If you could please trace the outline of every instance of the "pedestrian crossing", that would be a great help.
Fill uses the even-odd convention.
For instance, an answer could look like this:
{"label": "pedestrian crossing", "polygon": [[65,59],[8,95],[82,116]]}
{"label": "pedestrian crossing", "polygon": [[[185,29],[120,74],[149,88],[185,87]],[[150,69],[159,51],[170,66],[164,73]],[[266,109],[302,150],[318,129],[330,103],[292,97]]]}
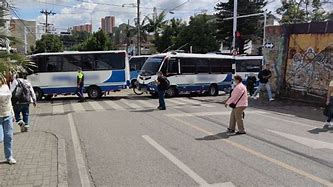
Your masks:
{"label": "pedestrian crossing", "polygon": [[[109,110],[124,111],[136,110],[155,109],[158,104],[158,100],[151,99],[151,100],[144,99],[140,100],[126,99],[121,99],[117,100],[109,100],[89,101],[81,103],[74,101],[56,101],[51,104],[51,110],[53,115],[57,115],[66,113],[71,112],[77,112],[98,111],[105,111]],[[202,101],[195,100],[188,98],[171,98],[166,100],[166,104],[168,108],[180,109],[181,108],[203,108],[201,107],[212,108],[220,106],[212,103],[206,103]],[[44,111],[44,113],[48,113],[51,111]]]}

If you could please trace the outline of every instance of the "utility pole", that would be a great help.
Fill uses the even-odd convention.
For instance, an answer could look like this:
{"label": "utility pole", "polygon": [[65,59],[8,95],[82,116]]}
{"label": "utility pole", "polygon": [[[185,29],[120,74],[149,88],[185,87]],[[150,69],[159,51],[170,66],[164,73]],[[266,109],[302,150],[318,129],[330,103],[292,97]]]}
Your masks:
{"label": "utility pole", "polygon": [[138,31],[137,38],[138,36],[137,41],[138,39],[137,44],[137,55],[141,55],[141,30],[140,26],[141,28],[140,21],[140,0],[137,0],[137,29]]}
{"label": "utility pole", "polygon": [[237,24],[237,12],[238,0],[234,0],[234,5],[233,20],[233,41],[232,46],[233,50],[236,50],[236,40]]}
{"label": "utility pole", "polygon": [[40,13],[45,15],[46,16],[45,29],[45,33],[48,33],[48,26],[52,24],[48,24],[48,16],[50,15],[54,15],[57,13],[53,13],[55,12],[45,10],[41,10]]}

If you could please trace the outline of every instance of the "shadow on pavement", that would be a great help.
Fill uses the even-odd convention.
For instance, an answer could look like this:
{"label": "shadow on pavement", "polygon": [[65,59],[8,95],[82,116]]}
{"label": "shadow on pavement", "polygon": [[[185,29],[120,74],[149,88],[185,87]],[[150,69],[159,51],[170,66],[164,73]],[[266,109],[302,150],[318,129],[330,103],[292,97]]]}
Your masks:
{"label": "shadow on pavement", "polygon": [[328,126],[324,126],[323,128],[317,128],[307,131],[310,132],[312,134],[317,134],[331,132],[329,133],[333,133],[333,129],[332,128],[328,128]]}
{"label": "shadow on pavement", "polygon": [[215,135],[212,135],[206,136],[202,138],[197,138],[194,140],[203,141],[209,141],[221,139],[228,139],[230,136],[225,132],[221,133],[219,133]]}
{"label": "shadow on pavement", "polygon": [[157,109],[147,109],[143,110],[134,110],[130,112],[141,113],[146,113],[155,111]]}
{"label": "shadow on pavement", "polygon": [[0,165],[7,164],[8,164],[8,161],[4,160],[2,160],[1,162],[0,160]]}

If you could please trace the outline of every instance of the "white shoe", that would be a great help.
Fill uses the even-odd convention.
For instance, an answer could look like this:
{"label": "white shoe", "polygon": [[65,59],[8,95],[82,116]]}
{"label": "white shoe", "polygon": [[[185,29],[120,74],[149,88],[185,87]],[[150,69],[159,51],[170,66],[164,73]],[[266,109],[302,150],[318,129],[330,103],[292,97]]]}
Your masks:
{"label": "white shoe", "polygon": [[324,127],[328,128],[332,128],[333,126],[330,122],[325,122]]}
{"label": "white shoe", "polygon": [[12,158],[7,160],[10,165],[16,164],[18,162],[14,159]]}
{"label": "white shoe", "polygon": [[268,100],[270,101],[270,102],[275,100],[276,99],[272,98]]}

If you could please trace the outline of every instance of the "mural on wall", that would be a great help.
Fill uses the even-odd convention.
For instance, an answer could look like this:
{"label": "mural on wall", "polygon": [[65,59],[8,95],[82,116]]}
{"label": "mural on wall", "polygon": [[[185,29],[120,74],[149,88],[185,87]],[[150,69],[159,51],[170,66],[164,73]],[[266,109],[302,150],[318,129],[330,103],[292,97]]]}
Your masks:
{"label": "mural on wall", "polygon": [[307,94],[311,95],[324,96],[327,92],[328,85],[331,79],[333,79],[333,34],[296,34],[290,36],[288,52],[288,56],[285,80],[288,88],[293,90],[300,91]]}

